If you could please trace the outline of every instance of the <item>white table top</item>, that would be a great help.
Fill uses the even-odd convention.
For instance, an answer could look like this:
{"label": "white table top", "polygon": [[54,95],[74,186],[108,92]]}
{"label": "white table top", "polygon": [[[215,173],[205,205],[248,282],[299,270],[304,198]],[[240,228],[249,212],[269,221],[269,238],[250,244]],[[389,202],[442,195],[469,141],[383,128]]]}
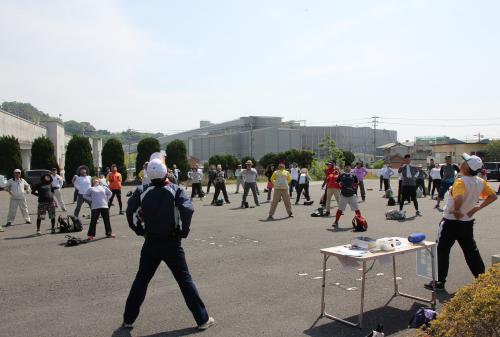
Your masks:
{"label": "white table top", "polygon": [[[368,251],[364,254],[360,256],[355,256],[349,255],[348,251],[351,247],[350,244],[326,248],[320,249],[320,252],[325,255],[334,256],[345,258],[349,258],[362,261],[365,260],[371,260],[376,259],[382,257],[398,255],[407,253],[418,250],[432,247],[436,245],[436,242],[427,241],[423,241],[417,244],[410,243],[405,239],[402,240],[403,245],[401,247],[397,247],[392,251],[379,251],[372,253]],[[360,251],[357,248],[356,251]]]}

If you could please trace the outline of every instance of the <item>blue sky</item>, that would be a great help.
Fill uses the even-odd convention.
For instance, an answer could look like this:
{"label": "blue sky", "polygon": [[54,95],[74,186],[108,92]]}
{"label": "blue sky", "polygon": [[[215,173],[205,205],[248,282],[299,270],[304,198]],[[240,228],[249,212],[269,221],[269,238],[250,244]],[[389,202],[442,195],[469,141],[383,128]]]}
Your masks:
{"label": "blue sky", "polygon": [[489,137],[500,138],[500,23],[500,2],[495,1],[267,1],[9,1],[0,0],[0,45],[5,47],[0,55],[0,100],[26,101],[53,115],[62,114],[63,118],[90,122],[97,127],[117,131],[129,128],[147,131],[173,132],[197,127],[200,119],[219,122],[245,115],[269,115],[307,121],[308,125],[338,124],[368,126],[370,116],[382,116],[380,128],[397,129],[401,140],[415,137],[446,134],[458,138],[470,138],[479,131]]}

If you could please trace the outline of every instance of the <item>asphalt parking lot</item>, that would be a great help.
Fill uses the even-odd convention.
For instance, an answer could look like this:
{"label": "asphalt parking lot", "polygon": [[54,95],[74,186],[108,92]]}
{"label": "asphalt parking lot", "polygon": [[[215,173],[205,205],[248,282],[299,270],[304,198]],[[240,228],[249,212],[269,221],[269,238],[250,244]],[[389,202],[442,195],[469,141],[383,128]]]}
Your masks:
{"label": "asphalt parking lot", "polygon": [[[42,222],[42,236],[35,236],[35,225],[24,224],[19,211],[14,225],[0,234],[0,306],[2,315],[0,321],[0,336],[86,336],[126,337],[133,336],[157,337],[164,336],[364,336],[379,323],[384,324],[386,335],[401,335],[413,312],[423,304],[413,300],[397,297],[386,305],[392,294],[392,265],[376,263],[367,280],[365,327],[362,331],[324,318],[318,320],[320,309],[322,257],[318,249],[348,243],[356,234],[350,230],[353,213],[348,209],[340,222],[341,231],[332,231],[333,218],[313,218],[309,215],[319,206],[320,184],[314,182],[310,189],[315,202],[314,206],[293,206],[295,218],[287,218],[284,206],[279,204],[274,221],[266,221],[269,205],[261,192],[261,207],[240,209],[241,194],[234,194],[234,186],[228,186],[231,203],[220,207],[210,206],[211,193],[203,201],[194,200],[195,210],[190,237],[183,243],[191,272],[210,314],[218,323],[205,332],[196,332],[194,321],[171,274],[164,265],[159,268],[151,283],[139,317],[132,331],[119,330],[126,297],[136,273],[143,238],[136,236],[127,226],[125,216],[119,215],[117,206],[112,207],[111,218],[115,239],[105,239],[102,222],[98,225],[96,240],[76,247],[64,247],[64,234],[49,235],[49,220]],[[389,208],[378,190],[378,181],[368,180],[367,201],[359,204],[369,223],[368,236],[375,238],[394,236],[406,237],[413,232],[424,232],[429,240],[434,240],[441,214],[433,208],[435,200],[419,199],[422,216],[415,218],[413,205],[405,205],[409,219],[403,222],[385,220],[384,212]],[[344,267],[333,257],[328,263],[327,282],[327,310],[345,318],[355,318],[359,310],[360,273],[356,268]],[[476,215],[475,237],[486,266],[491,265],[491,255],[500,253],[498,222],[500,215],[500,202],[496,202]],[[439,295],[439,306],[463,285],[473,281],[459,246],[455,245],[452,251],[447,289],[450,294]],[[423,296],[430,296],[423,286],[427,280],[415,275],[415,254],[407,254],[398,259],[401,289]],[[5,222],[9,198],[7,193],[0,191],[0,220]],[[33,223],[36,219],[36,197],[28,196],[28,203]],[[66,202],[71,201],[73,188],[63,190]],[[75,235],[85,238],[89,220],[84,220],[84,231]],[[499,183],[490,182],[496,191]],[[85,205],[82,214],[90,214]],[[71,212],[75,205],[71,204],[67,206]],[[247,200],[253,205],[252,197]]]}

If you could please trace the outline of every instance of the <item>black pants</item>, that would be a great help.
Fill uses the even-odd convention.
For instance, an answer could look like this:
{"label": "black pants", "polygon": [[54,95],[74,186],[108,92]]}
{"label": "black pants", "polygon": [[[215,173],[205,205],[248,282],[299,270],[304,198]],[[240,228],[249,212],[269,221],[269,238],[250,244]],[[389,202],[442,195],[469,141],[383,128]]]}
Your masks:
{"label": "black pants", "polygon": [[296,180],[291,180],[289,187],[289,194],[291,198],[292,196],[293,189],[295,189],[297,194],[298,192],[297,193],[298,187],[298,181]]}
{"label": "black pants", "polygon": [[75,187],[73,197],[73,202],[75,203],[77,200],[78,195],[78,191]]}
{"label": "black pants", "polygon": [[427,190],[425,186],[425,180],[423,179],[417,179],[416,182],[416,188],[421,187],[423,191],[423,195],[426,196],[427,194]]}
{"label": "black pants", "polygon": [[111,207],[111,205],[115,196],[116,195],[119,205],[119,210],[122,211],[122,204],[121,193],[121,189],[114,189],[110,191],[112,192],[112,194],[111,198],[110,198],[108,203],[108,207]]}
{"label": "black pants", "polygon": [[390,189],[390,179],[383,179],[384,187],[384,191],[388,191],[386,190]]}
{"label": "black pants", "polygon": [[208,194],[210,190],[211,185],[214,184],[215,189],[216,187],[214,183],[214,179],[213,178],[209,178],[207,185],[207,191],[206,193]]}
{"label": "black pants", "polygon": [[96,234],[96,226],[99,216],[102,216],[105,228],[105,232],[107,236],[108,235],[112,234],[111,224],[110,223],[109,208],[101,208],[97,209],[92,209],[91,212],[91,219],[88,231],[88,236],[90,236],[94,237]]}
{"label": "black pants", "polygon": [[[215,192],[213,198],[212,203],[216,203],[215,202],[219,196],[220,192],[222,191],[224,197],[224,201],[225,199],[226,203],[229,203],[229,200],[227,192],[225,183],[217,183],[219,184],[215,184]],[[207,192],[208,194],[208,191]]]}
{"label": "black pants", "polygon": [[438,194],[439,192],[441,181],[441,179],[435,179],[433,180],[432,181],[432,189],[430,193],[432,198],[434,195],[434,193],[436,190]]}
{"label": "black pants", "polygon": [[364,182],[363,180],[359,180],[358,182],[358,186],[356,188],[356,195],[358,192],[358,187],[359,189],[361,194],[362,200],[365,200],[366,196],[365,188],[364,186]]}
{"label": "black pants", "polygon": [[202,191],[201,187],[201,183],[192,183],[192,189],[191,198],[192,198],[196,195],[201,198],[202,197],[201,192]]}
{"label": "black pants", "polygon": [[307,201],[310,201],[309,188],[309,184],[299,184],[297,188],[297,192],[296,203],[298,203],[301,195],[303,191],[305,197]]}
{"label": "black pants", "polygon": [[379,189],[382,190],[383,183],[384,179],[382,175],[380,175],[379,178],[379,182],[380,186]]}
{"label": "black pants", "polygon": [[244,206],[247,197],[249,192],[249,190],[251,190],[253,195],[254,201],[256,205],[259,205],[259,203],[257,195],[256,183],[245,182],[244,184],[244,188],[242,200],[242,206]]}
{"label": "black pants", "polygon": [[433,181],[430,177],[428,180],[428,185],[427,194],[431,194],[431,189],[433,185]]}
{"label": "black pants", "polygon": [[437,242],[438,272],[438,281],[445,282],[448,274],[450,250],[457,240],[462,250],[467,264],[470,270],[475,277],[485,272],[485,266],[481,257],[473,236],[473,228],[474,220],[466,221],[443,219],[442,220],[439,226],[439,233]]}
{"label": "black pants", "polygon": [[416,196],[416,186],[402,186],[401,189],[401,197],[399,205],[400,210],[404,209],[403,208],[404,202],[406,200],[413,200],[414,207],[418,212],[418,202]]}
{"label": "black pants", "polygon": [[160,263],[164,261],[172,273],[180,288],[185,301],[197,324],[200,325],[207,322],[209,317],[205,306],[198,293],[196,286],[191,277],[186,261],[184,251],[179,240],[162,240],[156,241],[146,237],[141,253],[139,268],[127,299],[124,314],[124,322],[131,325],[137,318],[139,314],[140,308],[145,298],[148,285],[155,273]]}

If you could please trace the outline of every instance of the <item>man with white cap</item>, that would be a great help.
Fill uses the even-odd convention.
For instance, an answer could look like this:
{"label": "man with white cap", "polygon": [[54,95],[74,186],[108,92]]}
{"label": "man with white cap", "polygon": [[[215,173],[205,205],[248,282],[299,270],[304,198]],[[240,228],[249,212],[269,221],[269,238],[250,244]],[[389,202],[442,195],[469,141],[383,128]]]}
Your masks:
{"label": "man with white cap", "polygon": [[[456,179],[451,188],[448,199],[443,211],[443,218],[440,222],[437,243],[438,275],[437,281],[426,284],[424,287],[431,290],[444,291],[446,279],[449,267],[449,257],[450,251],[456,240],[462,249],[468,266],[475,278],[485,272],[485,267],[473,236],[474,214],[497,199],[494,190],[482,179],[477,176],[483,165],[482,160],[477,156],[464,153],[462,157],[464,161],[460,165],[461,178]],[[478,203],[479,198],[485,199],[480,203]]]}
{"label": "man with white cap", "polygon": [[251,190],[253,195],[254,201],[256,206],[260,206],[260,204],[257,195],[258,194],[257,189],[257,181],[258,173],[256,169],[252,167],[253,163],[251,160],[247,160],[245,163],[246,168],[241,171],[241,176],[244,183],[243,186],[243,194],[241,206],[242,208],[246,208],[246,199],[250,190]]}
{"label": "man with white cap", "polygon": [[204,304],[199,295],[195,284],[190,275],[181,243],[181,239],[188,237],[191,220],[194,211],[192,203],[184,191],[177,185],[169,183],[167,179],[167,169],[161,159],[151,159],[146,170],[152,184],[145,187],[139,186],[128,201],[126,212],[128,224],[135,234],[146,237],[142,248],[139,269],[127,299],[123,319],[123,327],[131,329],[139,314],[140,307],[145,298],[148,285],[160,263],[164,261],[173,274],[181,290],[187,305],[195,319],[198,329],[204,330],[215,324],[215,320],[209,316]]}
{"label": "man with white cap", "polygon": [[[27,193],[31,193],[31,189],[29,184],[21,177],[21,169],[15,169],[13,173],[14,173],[14,178],[8,180],[5,189],[10,195],[9,214],[8,212],[7,221],[5,227],[11,226],[12,222],[15,218],[17,211],[18,206],[27,224],[31,224],[30,218],[25,197]],[[3,231],[3,229],[0,225],[0,231]]]}

